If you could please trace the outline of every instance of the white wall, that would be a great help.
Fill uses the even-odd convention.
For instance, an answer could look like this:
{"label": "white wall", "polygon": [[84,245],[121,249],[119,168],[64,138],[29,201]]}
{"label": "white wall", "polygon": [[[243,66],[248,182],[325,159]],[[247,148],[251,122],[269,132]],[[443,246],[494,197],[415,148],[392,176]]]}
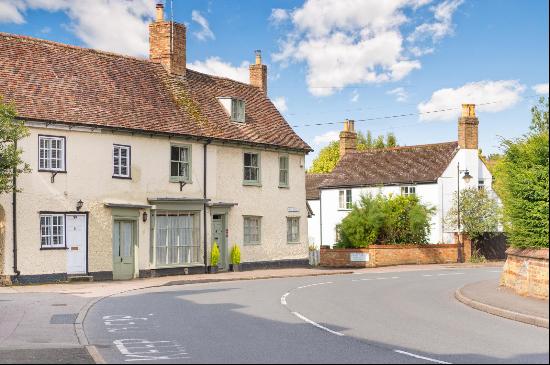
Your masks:
{"label": "white wall", "polygon": [[308,218],[308,240],[309,244],[320,248],[321,237],[320,230],[320,221],[321,217],[320,206],[320,200],[307,200],[313,213],[312,217]]}
{"label": "white wall", "polygon": [[[436,208],[436,212],[432,218],[431,225],[430,243],[452,243],[454,229],[450,227],[445,227],[444,220],[453,202],[453,198],[457,188],[457,163],[460,163],[460,170],[468,169],[473,178],[468,185],[460,178],[460,189],[478,187],[478,180],[483,179],[485,183],[485,188],[494,194],[492,187],[492,177],[488,169],[478,156],[478,150],[459,150],[457,154],[448,167],[436,183],[416,185],[416,192],[422,203]],[[350,211],[339,209],[339,189],[321,189],[322,226],[322,245],[334,245],[336,236],[336,226],[348,215]],[[359,201],[362,194],[382,195],[400,194],[401,186],[384,186],[380,187],[352,187],[352,203]],[[319,230],[318,223],[311,222],[309,230]]]}

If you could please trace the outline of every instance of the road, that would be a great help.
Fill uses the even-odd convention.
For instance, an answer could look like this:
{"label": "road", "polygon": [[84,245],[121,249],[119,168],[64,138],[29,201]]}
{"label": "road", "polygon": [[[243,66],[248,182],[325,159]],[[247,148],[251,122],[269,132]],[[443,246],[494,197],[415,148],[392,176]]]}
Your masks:
{"label": "road", "polygon": [[139,290],[103,299],[91,309],[84,323],[85,334],[107,362],[150,363],[325,363],[549,363],[549,335],[548,330],[497,317],[470,308],[454,300],[454,291],[467,283],[498,278],[499,272],[493,268],[460,269],[451,270],[415,271],[247,281],[172,286]]}

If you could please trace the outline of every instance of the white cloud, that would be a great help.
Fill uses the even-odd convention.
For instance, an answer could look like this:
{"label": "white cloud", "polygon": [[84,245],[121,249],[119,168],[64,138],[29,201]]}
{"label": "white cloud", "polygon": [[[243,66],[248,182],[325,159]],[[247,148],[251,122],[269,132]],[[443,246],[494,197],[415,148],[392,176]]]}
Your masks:
{"label": "white cloud", "polygon": [[192,20],[199,24],[201,28],[201,30],[193,33],[199,40],[204,41],[208,39],[215,39],[215,37],[214,33],[210,29],[208,21],[201,15],[199,11],[193,9],[192,14]]}
{"label": "white cloud", "polygon": [[472,82],[457,88],[446,88],[435,91],[427,102],[421,103],[418,106],[419,112],[424,113],[431,111],[454,108],[457,110],[425,114],[420,115],[420,119],[425,121],[440,120],[452,120],[457,118],[460,113],[460,106],[464,103],[469,103],[478,104],[477,110],[484,112],[499,112],[513,106],[521,100],[521,95],[525,90],[525,86],[521,84],[516,80],[506,80],[494,81],[484,80],[486,81]]}
{"label": "white cloud", "polygon": [[284,97],[278,97],[272,100],[273,103],[280,112],[283,113],[287,111],[288,109],[288,107],[286,103],[286,98]]}
{"label": "white cloud", "polygon": [[23,4],[19,2],[16,2],[8,0],[0,0],[0,23],[10,23],[21,24],[25,22],[25,20],[21,12],[24,8]]}
{"label": "white cloud", "polygon": [[[293,25],[293,30],[284,40],[280,40],[280,51],[273,55],[273,60],[285,65],[291,62],[303,63],[307,65],[306,80],[310,92],[317,96],[327,96],[347,86],[356,84],[389,82],[403,79],[414,70],[422,68],[419,59],[411,59],[409,55],[416,57],[433,52],[431,48],[415,44],[414,40],[405,43],[406,36],[402,32],[400,26],[414,22],[406,14],[412,9],[417,9],[428,4],[430,0],[405,0],[383,1],[348,0],[307,0],[302,7],[288,13]],[[442,23],[452,29],[452,14],[461,2],[448,0],[429,11],[430,17],[434,18],[434,24]],[[439,31],[438,40],[447,33]]]}
{"label": "white cloud", "polygon": [[191,69],[200,72],[212,75],[229,78],[235,80],[246,83],[249,81],[249,62],[243,61],[240,66],[234,66],[227,62],[222,61],[219,57],[211,57],[203,61],[196,61],[187,65]]}
{"label": "white cloud", "polygon": [[532,88],[537,94],[542,95],[548,95],[549,93],[549,84],[547,83],[542,83],[540,84],[534,85]]}
{"label": "white cloud", "polygon": [[288,11],[284,9],[276,8],[277,9],[272,9],[271,16],[270,14],[269,21],[273,24],[279,24],[289,19],[289,15]]}
{"label": "white cloud", "polygon": [[403,87],[398,87],[387,92],[387,94],[396,96],[396,100],[399,102],[403,102],[407,101],[408,97],[408,93],[406,91]]}
{"label": "white cloud", "polygon": [[434,22],[430,23],[425,23],[417,26],[415,30],[408,38],[409,41],[414,41],[426,38],[431,38],[433,42],[437,42],[446,36],[453,33],[453,29],[452,18],[454,13],[463,2],[463,0],[447,0],[431,8],[434,15]]}
{"label": "white cloud", "polygon": [[[107,0],[96,0],[92,7],[87,1],[55,0],[0,0],[0,20],[10,17],[12,22],[18,23],[25,22],[21,12],[28,10],[37,9],[53,12],[62,11],[67,14],[70,20],[68,27],[88,47],[136,56],[146,56],[148,52],[148,24],[153,19],[155,12],[155,0],[137,0],[129,1]],[[19,10],[14,16],[13,9]]]}
{"label": "white cloud", "polygon": [[339,140],[339,131],[329,131],[321,135],[315,136],[313,141],[314,145],[318,146],[327,144],[333,141],[335,141]]}

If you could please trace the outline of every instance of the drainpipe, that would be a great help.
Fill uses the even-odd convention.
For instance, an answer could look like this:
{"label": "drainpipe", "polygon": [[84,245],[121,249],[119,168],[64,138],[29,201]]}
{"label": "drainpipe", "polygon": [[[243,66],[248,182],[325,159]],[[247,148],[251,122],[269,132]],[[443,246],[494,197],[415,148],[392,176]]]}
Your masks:
{"label": "drainpipe", "polygon": [[205,273],[209,272],[208,271],[207,252],[207,204],[206,200],[207,198],[207,147],[211,142],[211,140],[207,140],[207,141],[203,146],[203,194],[204,203],[203,210],[203,229],[204,233],[203,238],[204,253],[204,257]]}
{"label": "drainpipe", "polygon": [[[12,226],[13,234],[13,269],[16,276],[16,281],[20,275],[20,271],[18,270],[17,255],[17,210],[16,204],[17,176],[16,178],[17,172],[17,166],[13,168],[13,178],[12,201],[12,216],[13,228]],[[17,151],[17,143],[15,140],[14,146]]]}

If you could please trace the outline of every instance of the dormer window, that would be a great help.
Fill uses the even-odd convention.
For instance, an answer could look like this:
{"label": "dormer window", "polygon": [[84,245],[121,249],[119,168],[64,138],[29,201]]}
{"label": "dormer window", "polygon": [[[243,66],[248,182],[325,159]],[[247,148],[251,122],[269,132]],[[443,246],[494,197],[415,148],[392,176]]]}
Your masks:
{"label": "dormer window", "polygon": [[244,100],[235,99],[231,99],[231,120],[235,122],[244,123],[245,121],[245,104]]}

